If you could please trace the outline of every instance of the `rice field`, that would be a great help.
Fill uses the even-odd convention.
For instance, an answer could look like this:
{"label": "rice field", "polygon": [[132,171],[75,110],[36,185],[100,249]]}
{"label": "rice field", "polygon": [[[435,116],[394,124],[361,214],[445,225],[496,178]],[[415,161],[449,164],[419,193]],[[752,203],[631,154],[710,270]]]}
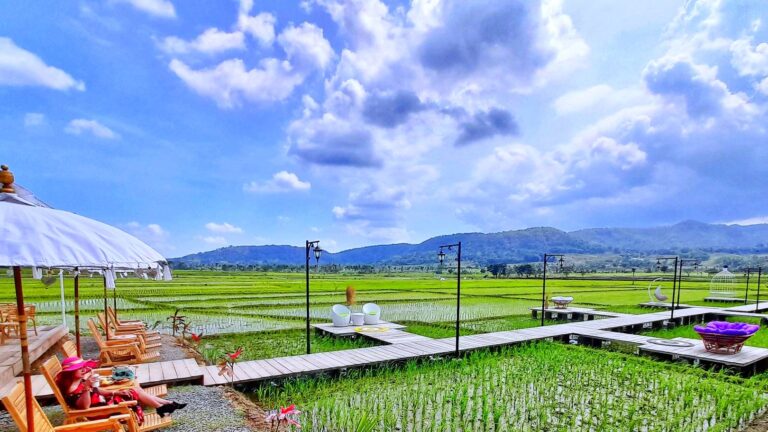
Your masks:
{"label": "rice field", "polygon": [[295,403],[304,413],[301,417],[302,431],[404,431],[408,432],[469,431],[726,431],[743,427],[768,406],[768,395],[744,380],[723,380],[717,375],[678,366],[661,364],[642,358],[584,348],[545,342],[493,352],[484,351],[476,352],[461,360],[441,360],[422,364],[411,362],[402,367],[355,371],[342,378],[308,378],[289,381],[279,387],[265,386],[255,390],[251,396],[266,408]]}
{"label": "rice field", "polygon": [[[143,320],[163,332],[171,333],[169,317],[176,311],[187,317],[192,332],[210,335],[219,334],[250,333],[257,337],[259,332],[270,332],[303,328],[306,311],[304,274],[295,273],[178,271],[170,282],[118,278],[116,292],[107,292],[110,306],[115,304],[121,317]],[[326,322],[330,320],[330,309],[333,304],[345,302],[345,288],[350,285],[356,287],[358,308],[366,302],[377,302],[383,309],[382,319],[438,327],[455,322],[456,282],[450,275],[421,274],[391,275],[326,274],[322,272],[311,276],[310,314],[312,322]],[[509,330],[528,326],[529,308],[541,304],[541,283],[539,279],[495,279],[474,273],[462,280],[461,321],[468,331],[477,332]],[[648,312],[635,305],[648,300],[647,285],[660,274],[639,274],[635,282],[627,275],[599,275],[593,279],[562,279],[556,274],[547,283],[549,296],[566,295],[575,297],[573,305],[629,313]],[[26,300],[37,305],[38,321],[43,324],[61,322],[61,306],[58,282],[47,288],[38,281],[25,277]],[[101,278],[81,278],[81,309],[86,317],[104,308],[104,291]],[[703,299],[708,293],[708,278],[702,275],[683,278],[682,303],[703,304]],[[73,290],[71,278],[66,278],[65,289],[68,326],[73,327]],[[13,301],[12,279],[0,276],[0,301]],[[671,295],[671,286],[669,281],[660,283]]]}

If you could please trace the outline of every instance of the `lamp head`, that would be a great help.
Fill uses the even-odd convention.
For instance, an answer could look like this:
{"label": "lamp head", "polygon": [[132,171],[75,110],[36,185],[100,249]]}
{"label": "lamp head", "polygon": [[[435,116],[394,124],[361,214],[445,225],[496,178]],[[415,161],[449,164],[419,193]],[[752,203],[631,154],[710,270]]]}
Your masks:
{"label": "lamp head", "polygon": [[316,245],[313,250],[316,261],[319,261],[321,255],[323,251],[319,246],[320,245]]}
{"label": "lamp head", "polygon": [[440,249],[437,255],[439,262],[442,265],[444,261],[446,254],[442,251],[444,250]]}

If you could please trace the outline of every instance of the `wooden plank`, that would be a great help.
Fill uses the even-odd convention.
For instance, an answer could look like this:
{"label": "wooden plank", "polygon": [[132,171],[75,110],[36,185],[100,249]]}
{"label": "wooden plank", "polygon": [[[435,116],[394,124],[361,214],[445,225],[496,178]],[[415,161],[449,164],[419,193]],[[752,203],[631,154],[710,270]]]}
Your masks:
{"label": "wooden plank", "polygon": [[150,381],[151,382],[155,383],[164,381],[164,373],[163,368],[160,363],[149,363],[148,365]]}
{"label": "wooden plank", "polygon": [[163,372],[163,381],[178,381],[179,376],[173,363],[173,361],[160,362],[159,365]]}

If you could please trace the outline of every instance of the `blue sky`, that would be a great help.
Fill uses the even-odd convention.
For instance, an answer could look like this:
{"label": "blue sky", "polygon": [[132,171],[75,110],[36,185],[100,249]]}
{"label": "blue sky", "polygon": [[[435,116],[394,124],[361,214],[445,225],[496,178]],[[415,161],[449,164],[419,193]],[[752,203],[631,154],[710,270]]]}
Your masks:
{"label": "blue sky", "polygon": [[19,182],[53,206],[102,220],[137,235],[169,257],[240,244],[299,244],[314,238],[331,251],[378,243],[419,242],[434,235],[474,231],[491,232],[550,225],[567,230],[600,226],[643,227],[694,219],[710,223],[768,223],[765,180],[768,169],[768,3],[763,1],[581,0],[516,1],[242,0],[123,0],[11,1],[0,2],[0,161],[11,166]]}

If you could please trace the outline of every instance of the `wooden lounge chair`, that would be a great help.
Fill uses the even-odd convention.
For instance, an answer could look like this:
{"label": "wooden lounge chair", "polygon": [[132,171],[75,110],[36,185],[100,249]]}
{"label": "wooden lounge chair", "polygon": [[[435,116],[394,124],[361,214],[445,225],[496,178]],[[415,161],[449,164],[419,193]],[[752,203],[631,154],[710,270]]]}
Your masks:
{"label": "wooden lounge chair", "polygon": [[107,326],[104,320],[104,315],[100,313],[98,316],[99,322],[102,328],[109,336],[108,340],[115,340],[133,342],[137,342],[141,351],[143,352],[152,351],[156,351],[160,349],[162,345],[160,342],[160,336],[154,337],[147,336],[143,331],[131,332],[123,332],[117,333],[111,325]]}
{"label": "wooden lounge chair", "polygon": [[[134,334],[141,337],[148,343],[159,342],[161,338],[159,332],[155,331],[146,331],[143,327],[135,326],[132,327],[128,326],[116,326],[111,318],[108,324],[111,331],[110,334],[122,335],[123,334]],[[106,324],[107,324],[105,317],[103,313],[98,313],[97,315],[102,328],[107,328]]]}
{"label": "wooden lounge chair", "polygon": [[[124,414],[111,417],[106,419],[76,423],[54,427],[50,422],[37,401],[33,398],[32,407],[34,414],[34,432],[94,432],[106,430],[116,432],[120,432],[124,431],[123,422],[128,423],[129,431],[132,418],[130,414]],[[27,418],[27,414],[23,383],[20,380],[5,397],[1,398],[3,403],[14,421],[21,432],[28,432]]]}
{"label": "wooden lounge chair", "polygon": [[107,311],[110,318],[117,326],[142,326],[146,329],[146,324],[140,320],[121,320],[117,318],[117,314],[113,308],[108,306]]}
{"label": "wooden lounge chair", "polygon": [[115,405],[95,407],[84,409],[73,409],[69,407],[55,382],[55,376],[61,371],[62,367],[57,357],[53,356],[41,366],[41,371],[52,390],[54,395],[61,406],[66,418],[64,424],[69,424],[88,420],[88,417],[97,417],[114,414],[131,414],[130,407],[136,404],[136,401],[128,401]]}
{"label": "wooden lounge chair", "polygon": [[[139,426],[130,407],[136,404],[138,401],[128,401],[115,405],[96,407],[82,410],[70,408],[56,385],[54,377],[61,371],[61,364],[55,356],[43,363],[41,369],[58,402],[61,406],[66,418],[65,424],[86,420],[90,417],[98,417],[115,413],[120,414],[130,414],[135,427],[140,431],[147,431],[170,425],[172,421],[170,417],[162,417],[155,413],[145,413],[144,418],[144,423]],[[110,375],[112,370],[106,369],[95,369],[94,372],[101,374],[106,371]],[[161,387],[167,391],[166,385],[156,387]],[[144,391],[151,392],[152,388],[148,388]]]}
{"label": "wooden lounge chair", "polygon": [[[60,350],[64,358],[73,357],[77,357],[76,346],[73,341],[65,341],[60,346]],[[163,397],[167,395],[167,384],[161,384],[150,387],[143,387],[144,391],[154,396]],[[106,378],[112,375],[112,368],[97,368],[92,371]],[[61,363],[56,359],[58,363],[52,363],[53,367],[50,369],[53,371],[50,376],[55,377],[58,372],[61,368]],[[45,362],[42,367],[46,367],[49,362]]]}
{"label": "wooden lounge chair", "polygon": [[88,325],[90,331],[100,350],[100,360],[102,365],[107,366],[123,363],[132,364],[159,360],[160,356],[159,352],[151,352],[141,353],[137,342],[128,342],[117,340],[104,341],[93,320],[89,318]]}

